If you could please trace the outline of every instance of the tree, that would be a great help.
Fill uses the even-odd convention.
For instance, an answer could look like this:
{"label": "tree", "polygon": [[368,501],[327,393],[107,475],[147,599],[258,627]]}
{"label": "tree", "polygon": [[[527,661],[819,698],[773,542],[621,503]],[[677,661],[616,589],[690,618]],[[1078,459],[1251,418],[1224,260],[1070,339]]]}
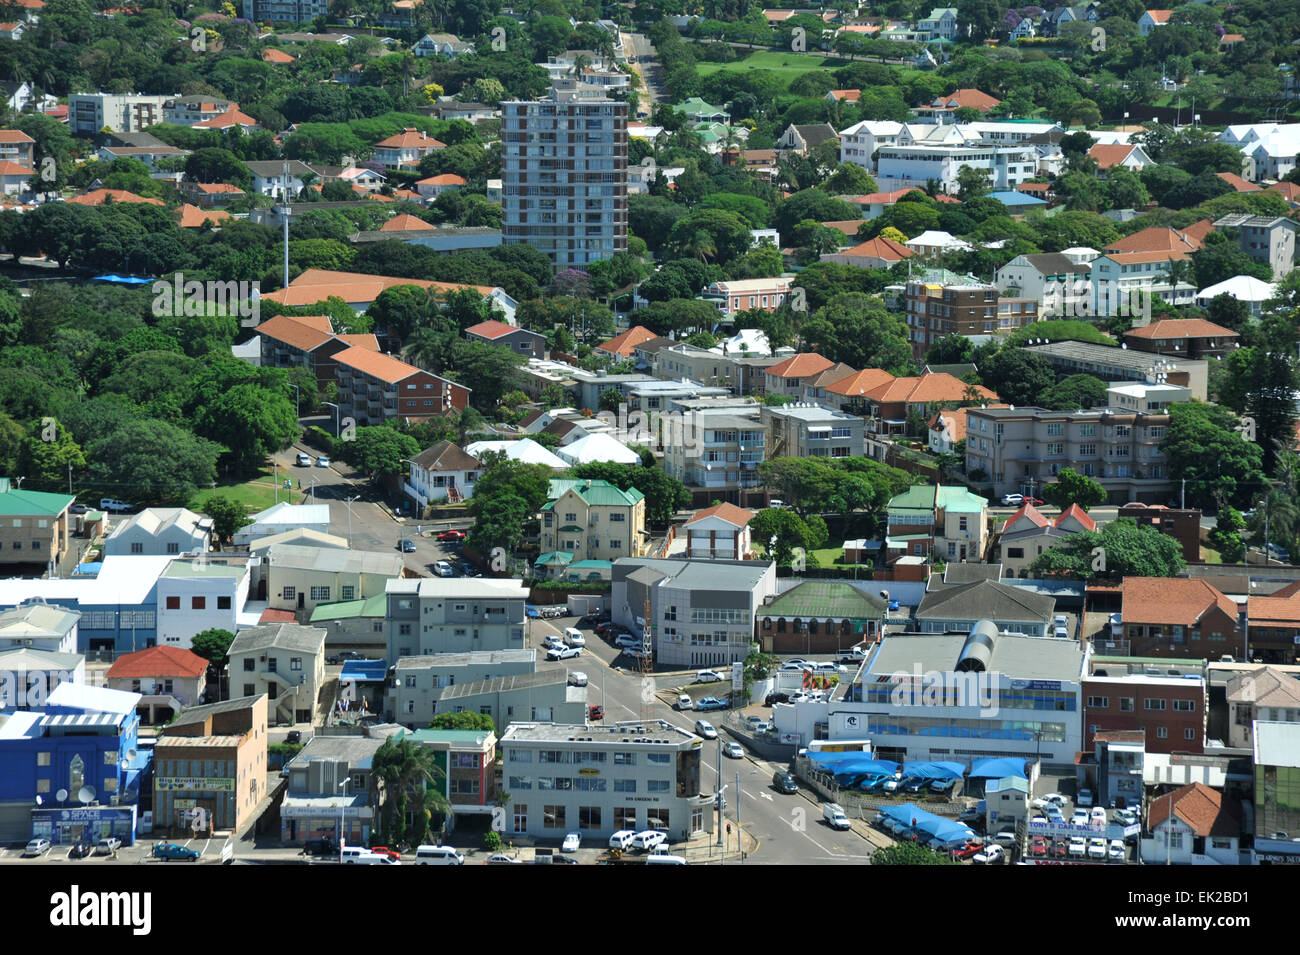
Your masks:
{"label": "tree", "polygon": [[442,713],[435,715],[429,725],[429,729],[446,730],[459,730],[491,732],[495,731],[495,724],[491,715],[466,711],[456,712]]}
{"label": "tree", "polygon": [[1210,509],[1223,502],[1238,508],[1247,505],[1256,489],[1264,486],[1263,452],[1258,443],[1248,440],[1236,418],[1224,408],[1193,401],[1173,404],[1168,407],[1170,422],[1160,447],[1166,456],[1170,479],[1176,484],[1186,480],[1186,498],[1195,505]]}
{"label": "tree", "polygon": [[690,505],[690,493],[682,482],[656,467],[608,462],[593,462],[576,467],[570,472],[572,477],[597,480],[605,480],[622,490],[638,490],[645,496],[646,523],[657,526],[667,526],[676,512]]}
{"label": "tree", "polygon": [[433,750],[409,738],[389,737],[372,757],[372,772],[379,785],[383,816],[383,837],[387,844],[399,846],[423,844],[427,838],[431,811],[446,812],[448,801],[432,786],[443,774],[436,764]]}
{"label": "tree", "polygon": [[1029,569],[1033,576],[1060,576],[1084,579],[1102,578],[1119,579],[1128,576],[1153,577],[1174,577],[1185,568],[1180,542],[1149,525],[1138,525],[1133,518],[1119,518],[1104,525],[1101,531],[1083,531],[1070,535],[1065,541],[1046,551],[1034,560]]}
{"label": "tree", "polygon": [[915,842],[897,842],[891,845],[876,851],[871,857],[871,866],[956,865],[950,856],[931,848]]}
{"label": "tree", "polygon": [[201,513],[213,519],[213,534],[219,544],[231,540],[237,531],[251,522],[246,506],[225,495],[212,495],[205,500],[201,507]]}
{"label": "tree", "polygon": [[504,394],[520,386],[520,377],[518,368],[528,363],[528,357],[497,346],[484,343],[458,340],[454,346],[453,367],[446,375],[471,389],[471,401],[476,408],[485,413],[493,412]]}
{"label": "tree", "polygon": [[243,474],[252,471],[273,452],[287,447],[298,434],[299,427],[292,400],[284,394],[254,383],[241,383],[221,394],[213,403],[200,406],[195,418],[196,431],[225,445],[236,469]]}
{"label": "tree", "polygon": [[128,420],[112,431],[91,440],[87,447],[91,484],[110,495],[140,502],[164,505],[184,505],[200,487],[215,483],[217,459],[222,446],[193,435],[181,427],[159,420]]}
{"label": "tree", "polygon": [[794,548],[801,548],[806,552],[822,546],[827,542],[827,532],[825,522],[819,517],[811,515],[807,521],[792,511],[784,508],[767,508],[757,512],[750,522],[752,539],[764,549],[768,556],[782,566],[791,564]]}
{"label": "tree", "polygon": [[21,455],[22,467],[32,489],[51,491],[65,489],[73,472],[82,472],[86,466],[86,458],[83,449],[73,438],[70,431],[56,422],[53,440],[46,440],[42,433],[32,433],[23,439]]}
{"label": "tree", "polygon": [[1085,511],[1096,505],[1104,503],[1107,497],[1105,489],[1098,482],[1067,467],[1058,472],[1056,482],[1044,485],[1042,494],[1045,501],[1063,511],[1071,505],[1076,504]]}
{"label": "tree", "polygon": [[981,197],[991,191],[991,182],[990,173],[986,170],[970,166],[962,165],[958,170],[957,176],[958,190],[958,196],[963,202]]}
{"label": "tree", "polygon": [[1245,528],[1245,522],[1240,512],[1229,506],[1225,506],[1219,512],[1215,525],[1208,534],[1209,543],[1219,554],[1220,560],[1227,565],[1240,562],[1245,558],[1246,550],[1243,535]]}
{"label": "tree", "polygon": [[1206,308],[1206,318],[1209,322],[1234,331],[1240,331],[1249,321],[1251,313],[1250,305],[1246,302],[1239,300],[1227,293],[1223,293],[1210,300]]}
{"label": "tree", "polygon": [[357,428],[352,441],[343,442],[341,457],[349,464],[365,472],[376,482],[408,471],[406,460],[415,456],[421,449],[419,443],[411,436],[386,425]]}
{"label": "tree", "polygon": [[852,195],[857,196],[871,194],[877,192],[877,182],[864,167],[852,162],[844,162],[826,179],[821,188],[830,195]]}
{"label": "tree", "polygon": [[191,638],[191,648],[192,652],[208,661],[209,667],[213,672],[219,674],[228,661],[228,651],[235,638],[235,634],[223,629],[205,629]]}
{"label": "tree", "polygon": [[1008,403],[1019,406],[1032,406],[1040,394],[1055,383],[1055,375],[1049,362],[1043,357],[1015,347],[1005,347],[980,364],[979,372],[984,385],[995,391]]}
{"label": "tree", "polygon": [[1084,374],[1075,374],[1067,377],[1060,382],[1045,389],[1040,395],[1037,403],[1042,407],[1051,410],[1083,410],[1104,405],[1107,399],[1106,383],[1092,375]]}
{"label": "tree", "polygon": [[880,367],[896,374],[904,374],[912,370],[911,350],[906,326],[897,313],[889,312],[880,298],[857,293],[851,293],[837,296],[813,314],[800,331],[806,343],[831,360],[861,368]]}
{"label": "tree", "polygon": [[615,388],[607,388],[600,395],[598,401],[599,409],[606,412],[617,413],[620,405],[625,403],[625,397],[619,389]]}
{"label": "tree", "polygon": [[955,334],[949,334],[933,341],[925,356],[925,363],[931,365],[969,363],[972,359],[972,346],[970,340],[963,336]]}

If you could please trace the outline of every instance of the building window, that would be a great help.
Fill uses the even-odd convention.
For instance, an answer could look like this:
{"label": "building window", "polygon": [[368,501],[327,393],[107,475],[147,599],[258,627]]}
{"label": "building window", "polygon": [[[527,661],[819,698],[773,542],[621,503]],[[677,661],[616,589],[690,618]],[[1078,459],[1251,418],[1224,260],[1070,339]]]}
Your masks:
{"label": "building window", "polygon": [[1134,698],[1119,698],[1119,712],[1133,712],[1134,708]]}
{"label": "building window", "polygon": [[345,601],[355,599],[355,587],[350,585],[345,585],[341,587],[341,599]]}
{"label": "building window", "polygon": [[1187,741],[1193,741],[1196,735],[1195,730],[1191,728],[1184,729],[1184,739]]}
{"label": "building window", "polygon": [[1104,697],[1088,697],[1087,704],[1089,708],[1108,708],[1108,698]]}
{"label": "building window", "polygon": [[179,554],[179,543],[172,542],[167,544],[167,554]]}
{"label": "building window", "polygon": [[300,671],[303,669],[302,662],[302,658],[298,657],[290,657],[290,667],[291,671]]}
{"label": "building window", "polygon": [[1175,700],[1173,708],[1175,712],[1195,712],[1195,703],[1191,700]]}
{"label": "building window", "polygon": [[601,821],[601,807],[579,807],[579,830],[598,830],[602,828]]}
{"label": "building window", "polygon": [[517,804],[513,807],[514,815],[514,831],[521,834],[527,830],[527,814],[528,808],[526,804]]}
{"label": "building window", "polygon": [[567,829],[566,813],[566,807],[562,805],[545,805],[543,808],[543,828],[563,830]]}
{"label": "building window", "polygon": [[292,600],[296,598],[296,588],[292,586],[285,586],[283,589],[283,598],[286,600]]}
{"label": "building window", "polygon": [[331,588],[328,586],[314,586],[310,588],[310,597],[312,601],[329,601]]}
{"label": "building window", "polygon": [[1144,698],[1144,709],[1148,711],[1164,711],[1166,708],[1166,701],[1162,699]]}
{"label": "building window", "polygon": [[167,596],[166,599],[165,606],[167,610],[180,610],[180,596]]}
{"label": "building window", "polygon": [[130,546],[130,552],[133,554],[143,554],[144,550],[143,542],[132,542]]}
{"label": "building window", "polygon": [[255,660],[250,656],[243,659],[243,670],[246,672],[253,672],[255,669]]}
{"label": "building window", "polygon": [[51,752],[47,751],[37,753],[37,767],[49,767],[51,764]]}
{"label": "building window", "polygon": [[243,684],[243,696],[254,696],[254,684]]}

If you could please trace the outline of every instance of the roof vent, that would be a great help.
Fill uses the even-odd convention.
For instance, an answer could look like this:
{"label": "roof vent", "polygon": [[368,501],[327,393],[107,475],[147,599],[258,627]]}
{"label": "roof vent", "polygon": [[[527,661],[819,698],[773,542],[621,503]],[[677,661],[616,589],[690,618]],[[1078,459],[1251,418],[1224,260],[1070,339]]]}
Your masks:
{"label": "roof vent", "polygon": [[979,620],[971,629],[959,656],[956,668],[958,672],[985,672],[988,668],[995,642],[998,635],[996,626],[991,620]]}

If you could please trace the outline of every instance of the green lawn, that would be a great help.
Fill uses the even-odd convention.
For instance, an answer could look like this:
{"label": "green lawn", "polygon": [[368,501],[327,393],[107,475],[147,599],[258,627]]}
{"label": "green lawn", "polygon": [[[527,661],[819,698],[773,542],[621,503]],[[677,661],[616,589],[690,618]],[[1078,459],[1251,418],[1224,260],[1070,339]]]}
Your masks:
{"label": "green lawn", "polygon": [[[219,482],[215,488],[202,488],[190,500],[186,506],[192,510],[198,511],[206,500],[214,494],[219,494],[244,504],[251,514],[267,509],[277,503],[272,468],[263,468],[256,477],[245,481],[224,484]],[[282,486],[286,476],[282,470],[280,474],[281,488],[278,499],[282,502],[300,503],[300,497],[296,489],[286,492]]]}
{"label": "green lawn", "polygon": [[788,53],[767,50],[757,51],[742,59],[727,63],[698,62],[696,66],[697,73],[702,77],[707,77],[721,71],[740,72],[761,69],[781,73],[788,83],[798,76],[811,71],[824,69],[829,70],[843,67],[849,61],[813,54]]}

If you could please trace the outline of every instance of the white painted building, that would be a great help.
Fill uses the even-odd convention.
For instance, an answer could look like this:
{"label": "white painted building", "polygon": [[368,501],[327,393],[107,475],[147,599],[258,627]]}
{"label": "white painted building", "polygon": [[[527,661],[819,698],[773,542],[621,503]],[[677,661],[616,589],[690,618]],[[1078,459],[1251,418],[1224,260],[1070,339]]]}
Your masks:
{"label": "white painted building", "polygon": [[239,529],[233,537],[234,546],[246,547],[252,542],[261,538],[298,529],[309,529],[328,535],[330,522],[330,506],[326,504],[296,505],[283,502],[252,516],[251,523]]}
{"label": "white painted building", "polygon": [[840,162],[851,162],[874,172],[877,167],[875,156],[876,150],[882,146],[895,145],[904,126],[900,122],[889,121],[864,120],[840,131]]}
{"label": "white painted building", "polygon": [[[194,560],[175,560],[170,563],[157,582],[157,644],[191,649],[193,636],[209,629],[222,629],[233,633],[241,629],[240,616],[248,600],[251,576],[249,563],[242,560],[230,563]],[[245,620],[244,625],[256,622]]]}

